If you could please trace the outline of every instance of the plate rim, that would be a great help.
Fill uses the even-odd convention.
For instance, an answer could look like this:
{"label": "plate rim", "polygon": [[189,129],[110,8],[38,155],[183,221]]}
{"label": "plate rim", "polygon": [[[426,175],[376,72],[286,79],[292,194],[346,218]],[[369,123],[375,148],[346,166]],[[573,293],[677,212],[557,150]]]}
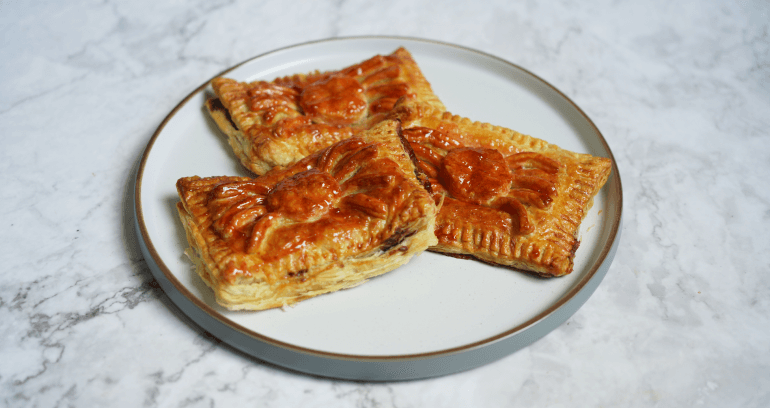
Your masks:
{"label": "plate rim", "polygon": [[[293,44],[268,51],[242,61],[221,71],[196,88],[185,97],[169,112],[156,129],[145,147],[134,178],[134,203],[135,226],[143,247],[145,257],[149,256],[166,280],[185,298],[221,324],[241,334],[272,346],[281,348],[286,350],[333,360],[368,362],[391,362],[408,361],[447,356],[474,350],[484,346],[493,344],[505,338],[513,336],[547,319],[576,297],[604,266],[608,269],[614,255],[621,232],[623,201],[621,178],[613,153],[602,133],[586,113],[564,93],[544,79],[519,65],[489,53],[468,47],[436,40],[415,37],[366,35],[328,38]],[[357,41],[362,40],[391,40],[429,44],[457,49],[493,59],[522,71],[555,92],[574,109],[588,123],[607,153],[612,165],[611,179],[614,178],[617,212],[611,221],[609,236],[591,269],[564,295],[540,313],[523,323],[490,337],[460,346],[422,353],[391,355],[371,355],[349,354],[318,350],[296,345],[272,338],[242,326],[216,311],[187,289],[168,268],[154,246],[147,230],[142,207],[142,182],[146,165],[153,147],[166,126],[189,101],[207,88],[212,79],[226,74],[252,61],[287,50],[322,43]],[[187,316],[193,318],[180,305],[174,302]],[[575,310],[570,313],[568,317],[573,314],[582,306],[582,302]],[[263,357],[249,353],[256,358],[263,359]],[[592,294],[593,289],[583,301]],[[227,341],[214,334],[220,340]]]}

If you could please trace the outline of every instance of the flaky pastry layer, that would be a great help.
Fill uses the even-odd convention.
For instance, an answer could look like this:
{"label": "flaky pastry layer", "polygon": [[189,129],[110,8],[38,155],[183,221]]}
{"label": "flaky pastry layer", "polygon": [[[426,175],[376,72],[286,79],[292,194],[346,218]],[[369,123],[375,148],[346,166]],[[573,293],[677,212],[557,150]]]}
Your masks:
{"label": "flaky pastry layer", "polygon": [[258,178],[238,177],[181,178],[177,183],[180,201],[177,206],[191,249],[187,251],[202,279],[213,289],[218,303],[232,310],[259,310],[287,305],[322,294],[358,285],[370,278],[394,269],[436,242],[434,225],[437,208],[432,198],[416,176],[418,172],[407,149],[409,144],[402,139],[399,121],[387,120],[360,134],[318,151],[289,167],[273,170]]}

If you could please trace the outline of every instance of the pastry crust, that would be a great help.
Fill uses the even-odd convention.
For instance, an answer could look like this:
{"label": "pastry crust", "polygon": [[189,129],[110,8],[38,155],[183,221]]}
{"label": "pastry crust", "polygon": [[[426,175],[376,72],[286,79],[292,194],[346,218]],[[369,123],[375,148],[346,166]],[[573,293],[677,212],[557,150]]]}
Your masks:
{"label": "pastry crust", "polygon": [[195,264],[197,272],[214,292],[218,303],[231,310],[259,310],[284,306],[322,294],[352,287],[404,264],[414,255],[437,243],[434,233],[434,224],[437,208],[431,196],[415,176],[418,172],[407,149],[409,144],[402,139],[400,122],[388,119],[367,131],[316,152],[287,168],[273,170],[258,178],[238,177],[182,178],[177,183],[180,200],[177,207],[191,247],[187,252]]}
{"label": "pastry crust", "polygon": [[509,129],[478,122],[435,109],[429,105],[416,103],[399,103],[390,115],[403,121],[405,137],[411,145],[421,169],[429,178],[435,200],[443,203],[436,220],[436,233],[439,243],[429,250],[459,257],[471,257],[490,263],[532,272],[544,276],[559,276],[571,273],[574,263],[574,256],[579,244],[578,236],[579,227],[595,196],[608,179],[611,168],[610,159],[571,152],[554,145]]}
{"label": "pastry crust", "polygon": [[271,82],[261,81],[246,83],[220,77],[210,81],[216,97],[209,99],[205,105],[217,125],[228,138],[230,145],[244,166],[256,174],[263,174],[275,166],[287,166],[316,151],[371,127],[385,118],[399,99],[404,98],[426,103],[441,111],[445,109],[409,52],[402,47],[386,57],[379,55],[360,63],[337,71],[294,75],[276,79]]}

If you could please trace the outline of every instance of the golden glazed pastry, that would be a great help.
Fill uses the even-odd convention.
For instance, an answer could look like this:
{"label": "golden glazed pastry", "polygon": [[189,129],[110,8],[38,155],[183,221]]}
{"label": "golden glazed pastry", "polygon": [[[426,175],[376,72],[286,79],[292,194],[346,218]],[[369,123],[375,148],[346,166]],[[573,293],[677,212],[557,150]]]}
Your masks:
{"label": "golden glazed pastry", "polygon": [[210,81],[217,98],[208,99],[206,106],[218,126],[228,137],[230,144],[242,164],[256,174],[262,174],[276,166],[287,166],[313,152],[349,137],[381,121],[400,98],[409,98],[427,103],[440,110],[445,110],[409,52],[401,47],[387,57],[378,55],[361,63],[336,71],[278,78],[271,82],[261,81],[246,83],[220,77]]}
{"label": "golden glazed pastry", "polygon": [[436,233],[439,243],[430,250],[460,257],[472,257],[490,263],[533,272],[543,276],[560,276],[572,272],[577,247],[579,227],[595,196],[608,178],[611,168],[610,159],[571,152],[549,143],[508,129],[477,122],[437,110],[428,105],[413,103],[398,104],[391,115],[403,121],[404,136],[409,142],[418,160],[418,167],[428,176],[435,199],[442,204],[436,222]]}
{"label": "golden glazed pastry", "polygon": [[355,286],[406,263],[412,256],[435,244],[434,225],[437,209],[433,199],[416,177],[417,169],[402,137],[399,121],[387,120],[366,131],[321,150],[284,169],[275,169],[257,178],[237,177],[183,178],[176,182],[180,200],[177,207],[191,247],[188,254],[196,265],[198,274],[213,289],[218,303],[232,310],[259,310],[287,305],[322,294]]}

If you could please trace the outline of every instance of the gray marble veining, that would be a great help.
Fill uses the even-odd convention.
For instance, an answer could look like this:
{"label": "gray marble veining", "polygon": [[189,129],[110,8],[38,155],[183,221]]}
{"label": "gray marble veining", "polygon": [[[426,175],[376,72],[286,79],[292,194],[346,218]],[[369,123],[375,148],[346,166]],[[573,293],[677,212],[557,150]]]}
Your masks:
{"label": "gray marble veining", "polygon": [[[361,1],[303,3],[227,1],[156,2],[155,1],[0,2],[0,181],[2,186],[0,248],[0,402],[7,406],[267,406],[411,407],[426,406],[770,407],[770,91],[770,5],[765,1],[687,1],[491,2]],[[584,109],[605,136],[618,162],[624,187],[624,224],[622,242],[610,272],[592,298],[565,324],[531,346],[485,367],[447,377],[399,383],[373,384],[319,379],[256,362],[209,336],[176,309],[152,278],[137,246],[128,194],[138,158],[158,124],[182,98],[204,81],[233,64],[276,48],[318,39],[355,35],[396,35],[434,39],[476,48],[517,63],[555,85]]]}

